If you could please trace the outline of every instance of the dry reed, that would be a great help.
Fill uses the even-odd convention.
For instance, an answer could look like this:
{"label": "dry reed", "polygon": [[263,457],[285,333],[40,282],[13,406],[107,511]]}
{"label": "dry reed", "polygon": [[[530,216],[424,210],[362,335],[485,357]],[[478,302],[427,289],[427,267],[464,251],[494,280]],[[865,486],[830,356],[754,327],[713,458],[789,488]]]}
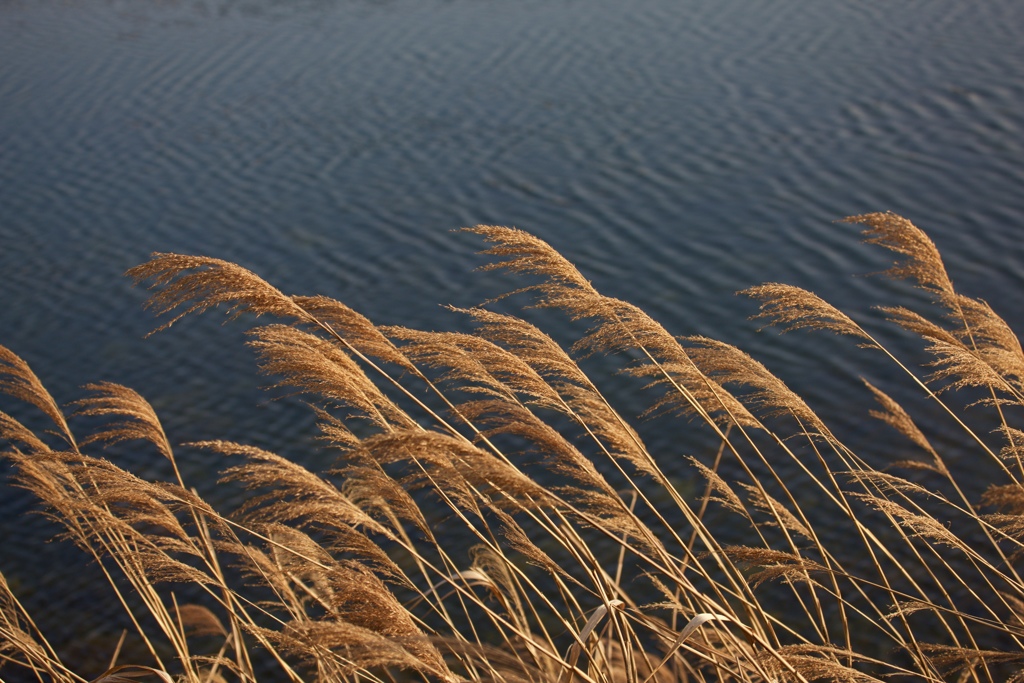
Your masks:
{"label": "dry reed", "polygon": [[[977,501],[964,491],[935,431],[880,389],[866,385],[880,406],[864,411],[895,430],[920,456],[854,451],[794,391],[744,351],[705,337],[676,338],[637,307],[599,293],[573,265],[541,240],[519,230],[490,226],[469,229],[489,242],[493,265],[528,279],[516,293],[592,326],[570,349],[519,317],[482,308],[454,310],[477,325],[473,334],[378,326],[343,304],[322,296],[289,296],[238,265],[205,257],[158,254],[127,274],[153,291],[149,306],[171,323],[215,307],[276,319],[250,332],[260,367],[277,385],[306,398],[319,421],[323,447],[340,455],[339,465],[314,472],[254,445],[215,441],[173,446],[150,404],[131,388],[91,384],[68,417],[25,362],[0,346],[0,392],[38,408],[53,424],[53,439],[0,412],[0,428],[16,484],[34,493],[70,539],[96,561],[131,620],[149,659],[121,664],[115,651],[105,672],[78,672],[67,666],[0,575],[0,673],[42,681],[112,683],[146,677],[194,683],[231,680],[584,682],[743,681],[1024,681],[1024,584],[1018,572],[1024,545],[1024,437],[1016,412],[1024,401],[1024,355],[1017,337],[987,304],[956,292],[934,244],[911,222],[889,213],[847,218],[866,227],[865,238],[900,257],[886,275],[908,280],[933,296],[933,311],[880,308],[891,322],[921,337],[932,360],[922,369],[910,368],[849,316],[810,292],[774,282],[744,292],[762,302],[756,318],[781,330],[818,329],[848,336],[897,370],[947,417],[974,458],[986,459],[997,478]],[[579,363],[593,354],[627,354],[626,372],[649,383],[649,414],[681,415],[678,430],[706,430],[718,447],[686,461],[704,490],[687,494],[664,470],[666,456],[647,448],[633,415],[623,415]],[[181,450],[221,453],[229,462],[220,477],[251,492],[239,510],[218,510],[195,494],[176,464]],[[145,481],[92,451],[122,441],[153,449],[173,465],[170,481]],[[965,388],[999,429],[980,435],[950,396]],[[85,418],[105,425],[78,439],[69,425]],[[171,583],[191,585],[197,601],[178,605]]]}

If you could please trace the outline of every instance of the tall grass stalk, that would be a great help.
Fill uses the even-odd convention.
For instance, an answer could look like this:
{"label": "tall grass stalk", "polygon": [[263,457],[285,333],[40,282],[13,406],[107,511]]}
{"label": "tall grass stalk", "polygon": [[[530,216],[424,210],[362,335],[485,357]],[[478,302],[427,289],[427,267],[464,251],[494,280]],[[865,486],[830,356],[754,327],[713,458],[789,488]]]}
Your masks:
{"label": "tall grass stalk", "polygon": [[[957,293],[931,240],[909,221],[890,213],[847,218],[866,227],[865,238],[898,256],[889,276],[910,281],[932,297],[927,312],[894,306],[878,309],[890,322],[921,338],[931,359],[920,368],[900,359],[852,318],[807,290],[772,282],[743,292],[761,303],[756,318],[781,330],[814,329],[848,336],[937,406],[941,424],[921,425],[881,388],[865,383],[878,405],[863,414],[895,430],[858,453],[768,368],[735,347],[704,337],[676,337],[634,305],[600,294],[572,264],[538,238],[514,229],[482,225],[468,230],[486,241],[490,266],[525,279],[513,294],[590,326],[569,348],[524,319],[488,308],[451,309],[472,321],[474,333],[436,332],[375,324],[340,302],[321,296],[289,296],[236,264],[205,257],[159,254],[127,274],[153,291],[148,306],[169,325],[215,307],[259,318],[249,335],[261,369],[275,385],[305,396],[319,423],[324,465],[314,471],[254,445],[214,440],[173,446],[149,402],[130,388],[107,383],[89,385],[67,414],[20,357],[0,346],[0,391],[43,412],[54,428],[39,434],[4,412],[0,422],[15,483],[33,492],[69,537],[97,562],[132,623],[146,661],[119,662],[119,645],[106,672],[73,671],[0,576],[0,674],[59,682],[120,681],[144,677],[186,681],[388,681],[411,680],[578,683],[690,681],[1024,681],[1024,586],[1018,568],[1024,544],[1024,433],[1018,423],[1024,396],[1024,353],[1016,336],[985,302]],[[697,487],[682,487],[663,454],[646,446],[635,415],[624,415],[584,369],[604,354],[622,354],[649,398],[647,414],[675,416],[679,444],[700,431],[717,445],[690,457],[686,466]],[[218,510],[196,493],[177,465],[181,449],[226,457],[220,481],[250,491],[236,510]],[[990,464],[996,480],[975,500],[933,435],[962,432],[961,449]],[[146,481],[96,453],[122,441],[152,451],[171,463],[169,481]],[[103,425],[82,437],[71,430],[79,422]],[[965,392],[979,408],[968,413],[956,392]]]}

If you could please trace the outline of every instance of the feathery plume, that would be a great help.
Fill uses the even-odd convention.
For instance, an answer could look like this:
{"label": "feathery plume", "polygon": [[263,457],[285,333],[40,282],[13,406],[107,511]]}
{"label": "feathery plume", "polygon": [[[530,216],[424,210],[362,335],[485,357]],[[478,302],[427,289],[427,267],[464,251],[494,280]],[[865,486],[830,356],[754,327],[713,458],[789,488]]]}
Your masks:
{"label": "feathery plume", "polygon": [[791,415],[801,422],[805,429],[824,435],[830,434],[825,425],[813,410],[781,380],[773,374],[762,364],[734,346],[702,336],[691,336],[683,339],[688,345],[687,352],[701,370],[721,385],[736,385],[748,387],[749,391],[737,397],[744,405],[755,406],[764,409],[766,417],[777,417],[783,415]]}
{"label": "feathery plume", "polygon": [[1024,661],[1024,654],[1018,651],[988,650],[958,646],[952,646],[936,644],[926,644],[921,646],[934,664],[947,675],[970,672],[982,667],[998,663],[1014,663],[1018,665]]}
{"label": "feathery plume", "polygon": [[910,221],[891,212],[877,212],[847,217],[842,221],[848,223],[856,223],[869,226],[863,233],[866,237],[865,242],[881,246],[905,257],[902,261],[896,263],[884,274],[895,279],[908,279],[915,280],[919,286],[942,296],[954,296],[954,289],[948,276],[940,254],[930,238]]}
{"label": "feathery plume", "polygon": [[337,472],[344,480],[341,489],[346,498],[382,524],[388,525],[392,532],[397,532],[403,520],[409,522],[427,538],[432,539],[431,528],[419,506],[407,490],[383,471],[378,463],[374,462],[364,465],[351,465]]}
{"label": "feathery plume", "polygon": [[340,302],[325,296],[293,296],[291,300],[305,311],[321,325],[327,326],[364,355],[397,365],[407,370],[415,371],[415,367],[381,330],[367,318]]}
{"label": "feathery plume", "polygon": [[20,444],[31,452],[46,452],[50,450],[49,446],[44,442],[33,432],[11,416],[0,411],[0,438],[10,442],[11,448],[16,448],[16,444]]}
{"label": "feathery plume", "polygon": [[462,230],[482,236],[487,241],[496,245],[483,251],[484,254],[509,258],[482,266],[480,270],[487,271],[503,269],[516,274],[539,275],[547,279],[547,283],[525,287],[519,291],[539,290],[543,294],[553,298],[549,301],[542,302],[542,306],[552,305],[559,306],[564,303],[563,299],[571,292],[592,296],[597,295],[590,282],[579,273],[575,266],[544,241],[522,230],[498,226],[480,225]]}
{"label": "feathery plume", "polygon": [[910,416],[895,400],[866,380],[861,380],[874,395],[876,399],[882,406],[883,410],[871,410],[869,414],[887,424],[930,455],[932,459],[932,465],[937,471],[946,473],[945,465],[938,454]]}
{"label": "feathery plume", "polygon": [[750,519],[750,515],[740,498],[717,472],[709,468],[693,457],[688,457],[690,462],[710,484],[712,494],[709,499],[720,503],[730,510]]}
{"label": "feathery plume", "polygon": [[598,490],[609,496],[615,497],[614,490],[591,462],[560,432],[520,405],[499,401],[477,401],[461,405],[460,409],[472,419],[480,421],[487,428],[481,433],[490,440],[499,435],[509,435],[522,438],[531,450],[541,455],[550,471],[566,476],[588,489]]}
{"label": "feathery plume", "polygon": [[335,343],[288,325],[266,325],[252,331],[250,344],[258,353],[261,370],[266,374],[280,377],[276,385],[294,387],[303,392],[321,396],[354,410],[359,415],[382,429],[408,428],[416,424],[408,415],[383,394],[353,359]]}
{"label": "feathery plume", "polygon": [[996,430],[1004,436],[1005,443],[1000,452],[1000,456],[1006,460],[1020,462],[1024,461],[1024,431],[1007,426],[1003,426]]}
{"label": "feathery plume", "polygon": [[1000,383],[1013,393],[1019,403],[1024,395],[1024,351],[1018,338],[1005,321],[993,311],[986,302],[963,296],[958,294],[955,299],[959,321],[963,324],[956,332],[961,341],[975,351],[979,358],[989,366],[1001,379]]}
{"label": "feathery plume", "polygon": [[912,535],[918,537],[959,550],[970,555],[970,550],[965,541],[944,525],[940,521],[929,515],[914,512],[894,501],[867,494],[850,494],[889,516]]}
{"label": "feathery plume", "polygon": [[960,343],[959,339],[950,331],[930,321],[923,316],[905,307],[898,306],[896,307],[879,307],[878,310],[885,314],[888,320],[913,333],[927,340],[938,341],[953,345]]}
{"label": "feathery plume", "polygon": [[309,316],[293,300],[252,272],[231,262],[204,256],[192,256],[169,253],[152,253],[150,261],[130,269],[125,273],[137,284],[148,283],[147,287],[154,292],[145,305],[159,316],[172,315],[171,319],[159,327],[154,332],[168,328],[183,317],[192,313],[201,313],[222,304],[226,305],[228,318],[233,319],[246,312],[261,315],[267,314],[304,320]]}
{"label": "feathery plume", "polygon": [[190,635],[199,636],[217,636],[228,637],[228,632],[220,620],[209,608],[198,604],[185,604],[177,607],[177,616]]}
{"label": "feathery plume", "polygon": [[860,338],[871,342],[870,337],[848,316],[810,291],[795,286],[776,283],[768,283],[740,291],[739,293],[761,301],[760,312],[752,319],[765,319],[769,325],[777,326],[784,332],[800,329],[817,329]]}
{"label": "feathery plume", "polygon": [[1024,355],[1019,341],[1010,328],[983,302],[954,294],[949,297],[957,306],[957,314],[950,316],[962,323],[957,329],[949,330],[904,307],[884,307],[880,309],[890,321],[920,336],[928,342],[927,350],[936,357],[933,366],[940,369],[931,374],[930,381],[949,381],[948,389],[958,389],[974,385],[1001,391],[1009,396],[1010,401],[1018,403],[1024,398]]}
{"label": "feathery plume", "polygon": [[749,503],[754,508],[762,511],[768,515],[772,521],[766,523],[773,525],[778,524],[790,533],[796,534],[808,539],[813,539],[814,536],[804,523],[797,518],[787,507],[755,485],[749,484],[740,484],[743,488],[747,490]]}
{"label": "feathery plume", "polygon": [[173,462],[173,452],[154,409],[139,393],[127,387],[111,383],[97,383],[84,386],[86,390],[93,392],[94,396],[74,402],[79,407],[75,414],[93,416],[116,417],[122,419],[102,430],[94,433],[83,441],[83,445],[98,442],[108,444],[113,444],[128,440],[145,440],[155,445],[162,455]]}
{"label": "feathery plume", "polygon": [[479,393],[514,402],[520,394],[527,401],[543,406],[557,408],[561,403],[558,394],[533,368],[516,355],[486,339],[469,334],[446,332],[426,332],[391,326],[387,331],[393,337],[407,342],[401,349],[411,360],[421,366],[445,370],[439,379],[465,392]]}
{"label": "feathery plume", "polygon": [[842,663],[842,659],[874,663],[871,659],[854,652],[828,645],[788,645],[780,648],[775,652],[759,652],[757,656],[762,665],[770,672],[785,680],[790,679],[786,675],[788,667],[800,677],[791,680],[816,681],[827,681],[837,683],[881,683],[886,679],[878,678]]}
{"label": "feathery plume", "polygon": [[753,589],[765,582],[780,579],[793,583],[810,583],[815,582],[809,574],[828,572],[827,568],[819,563],[792,553],[758,547],[736,546],[727,546],[722,549],[724,554],[737,564],[749,567],[757,567],[761,570],[749,576],[748,581]]}
{"label": "feathery plume", "polygon": [[518,317],[477,308],[463,309],[451,307],[450,310],[468,315],[480,325],[474,333],[506,348],[518,358],[529,365],[540,375],[557,386],[567,383],[579,386],[590,386],[590,380],[571,357],[559,344],[537,327]]}
{"label": "feathery plume", "polygon": [[265,521],[288,522],[300,521],[328,526],[341,524],[387,535],[387,531],[350,500],[326,478],[276,454],[256,447],[224,441],[196,442],[190,445],[226,455],[245,457],[245,464],[229,467],[222,473],[221,482],[238,481],[251,491],[264,491],[247,498],[238,511],[240,515]]}
{"label": "feathery plume", "polygon": [[[60,429],[60,435],[72,448],[76,448],[75,441],[62,412],[53,398],[26,362],[6,347],[0,346],[0,392],[35,406],[54,422]],[[24,431],[14,430],[24,438]]]}
{"label": "feathery plume", "polygon": [[514,356],[535,371],[554,392],[553,400],[536,403],[568,414],[593,433],[614,455],[630,462],[642,472],[655,476],[650,456],[639,435],[612,407],[564,349],[539,329],[518,317],[476,309],[452,309],[472,316],[481,325],[475,333],[509,349]]}

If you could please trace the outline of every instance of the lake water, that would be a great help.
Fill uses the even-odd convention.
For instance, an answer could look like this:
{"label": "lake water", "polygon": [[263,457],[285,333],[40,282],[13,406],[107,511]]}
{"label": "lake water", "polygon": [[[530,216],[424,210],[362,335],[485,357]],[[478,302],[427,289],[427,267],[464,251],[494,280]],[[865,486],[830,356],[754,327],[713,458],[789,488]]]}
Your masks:
{"label": "lake water", "polygon": [[[1018,330],[1024,329],[1024,4],[1017,0],[962,1],[637,0],[0,0],[0,342],[26,359],[61,403],[81,397],[80,385],[101,379],[139,389],[158,408],[173,442],[228,437],[303,458],[312,438],[311,420],[290,402],[268,402],[244,344],[244,323],[221,327],[215,315],[185,321],[145,341],[155,323],[122,273],[154,251],[196,253],[238,261],[288,292],[335,296],[379,322],[449,330],[463,324],[438,304],[475,305],[515,284],[508,279],[472,269],[482,263],[473,237],[452,229],[482,223],[516,225],[552,242],[604,293],[633,301],[677,334],[703,334],[743,346],[806,395],[808,403],[855,438],[870,401],[857,377],[886,384],[888,369],[841,339],[756,332],[753,303],[732,294],[762,281],[784,281],[816,290],[873,329],[886,330],[870,307],[922,300],[909,286],[862,275],[888,267],[889,255],[859,243],[857,228],[834,220],[865,211],[897,211],[929,232],[965,294],[986,298]],[[64,586],[80,603],[89,601],[68,580],[83,558],[39,543],[51,529],[40,519],[23,515],[32,502],[12,489],[0,491],[0,568],[54,626],[58,641],[117,612],[117,605],[87,605],[99,615],[87,626],[55,623],[39,587]],[[647,398],[611,376],[606,382],[624,412],[643,410]],[[658,452],[687,454],[703,447],[656,430],[650,435]],[[131,466],[144,475],[163,476],[164,464],[146,455]],[[186,459],[187,475],[209,490],[202,459]],[[42,426],[29,412],[5,400],[0,409]],[[88,645],[67,643],[76,658],[89,659]],[[544,318],[555,334],[571,331],[556,318]],[[901,335],[888,332],[895,348],[911,348]]]}

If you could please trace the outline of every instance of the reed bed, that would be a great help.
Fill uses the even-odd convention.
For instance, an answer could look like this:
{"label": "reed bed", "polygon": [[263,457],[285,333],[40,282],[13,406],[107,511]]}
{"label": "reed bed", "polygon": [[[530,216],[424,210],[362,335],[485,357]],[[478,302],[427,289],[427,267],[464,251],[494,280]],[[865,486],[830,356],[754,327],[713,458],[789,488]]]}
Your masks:
{"label": "reed bed", "polygon": [[[1017,568],[1024,545],[1024,431],[1017,425],[1024,398],[1024,353],[1016,336],[985,302],[957,293],[930,238],[903,217],[880,212],[845,219],[864,226],[866,240],[896,254],[888,276],[909,281],[930,295],[928,309],[879,308],[881,316],[922,339],[929,358],[922,367],[906,364],[852,318],[807,290],[778,283],[745,290],[760,306],[756,319],[782,330],[817,330],[846,336],[913,387],[929,410],[962,434],[960,447],[996,474],[981,497],[971,495],[930,435],[940,426],[921,423],[881,389],[866,385],[877,404],[863,407],[865,425],[881,424],[875,452],[856,453],[788,386],[742,350],[710,338],[675,336],[634,305],[600,294],[576,268],[546,243],[520,230],[489,226],[469,228],[487,244],[488,266],[523,278],[514,300],[566,314],[587,330],[566,347],[526,320],[488,307],[452,310],[473,322],[472,334],[380,326],[338,301],[321,296],[290,296],[236,264],[205,257],[159,253],[127,274],[153,291],[148,305],[168,326],[183,317],[216,308],[255,321],[249,337],[260,368],[275,385],[303,396],[319,422],[322,469],[313,471],[253,444],[218,441],[172,445],[151,405],[132,388],[98,382],[65,410],[17,354],[0,347],[0,390],[44,413],[52,428],[39,434],[3,412],[0,425],[15,483],[33,492],[68,536],[102,569],[148,655],[142,661],[121,661],[114,651],[107,672],[74,671],[63,662],[6,582],[0,579],[0,678],[47,681],[332,681],[483,680],[507,683],[659,683],[665,681],[1024,681],[1024,584]],[[689,489],[665,473],[666,457],[646,447],[636,415],[624,415],[585,370],[607,354],[629,359],[622,371],[637,378],[652,413],[673,420],[684,450],[690,433],[717,446],[688,458]],[[208,452],[223,482],[249,491],[238,510],[216,510],[182,477],[178,464],[181,450]],[[171,464],[169,481],[145,481],[101,455],[112,443],[154,451]],[[71,431],[79,423],[99,426],[82,437]]]}

